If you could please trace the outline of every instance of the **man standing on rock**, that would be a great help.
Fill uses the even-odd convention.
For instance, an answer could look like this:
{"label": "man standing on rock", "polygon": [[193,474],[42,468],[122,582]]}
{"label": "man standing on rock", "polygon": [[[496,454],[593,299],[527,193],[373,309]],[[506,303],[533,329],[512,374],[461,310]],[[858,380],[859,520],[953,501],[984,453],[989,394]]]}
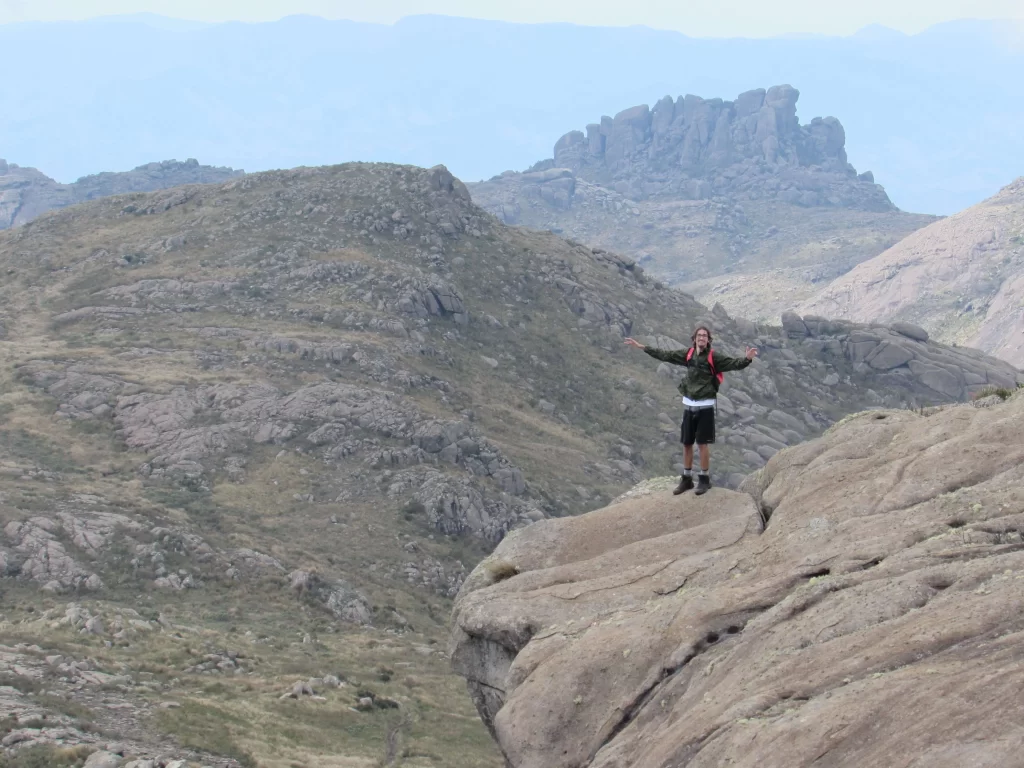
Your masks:
{"label": "man standing on rock", "polygon": [[626,344],[642,350],[657,360],[688,368],[687,376],[681,380],[678,388],[683,397],[684,413],[681,428],[681,440],[684,446],[684,470],[679,484],[672,492],[677,495],[694,488],[692,476],[693,444],[698,444],[700,456],[700,470],[695,493],[700,496],[710,490],[710,444],[715,443],[715,418],[717,393],[725,372],[741,370],[749,366],[758,353],[757,348],[747,348],[745,358],[735,358],[714,354],[711,345],[712,337],[708,328],[700,325],[692,336],[693,346],[687,350],[663,350],[647,346],[631,338],[624,339]]}

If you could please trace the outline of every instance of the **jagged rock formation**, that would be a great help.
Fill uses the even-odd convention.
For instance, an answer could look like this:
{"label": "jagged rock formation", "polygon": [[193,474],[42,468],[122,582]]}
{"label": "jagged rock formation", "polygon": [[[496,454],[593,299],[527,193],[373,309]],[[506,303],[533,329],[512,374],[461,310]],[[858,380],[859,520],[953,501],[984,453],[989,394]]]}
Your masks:
{"label": "jagged rock formation", "polygon": [[0,230],[24,224],[49,210],[65,207],[96,198],[133,192],[153,191],[188,184],[223,182],[244,173],[233,169],[199,165],[198,160],[153,162],[127,172],[106,172],[84,177],[69,185],[60,184],[34,168],[24,168],[0,159]]}
{"label": "jagged rock formation", "polygon": [[[586,127],[586,134],[576,130],[563,135],[555,145],[551,174],[565,168],[587,180],[609,187],[635,200],[664,196],[680,199],[701,200],[719,196],[740,199],[776,199],[796,205],[844,207],[876,211],[890,211],[895,208],[869,171],[859,175],[846,158],[844,129],[836,117],[818,118],[801,127],[795,113],[800,91],[786,84],[742,93],[734,101],[708,100],[692,95],[662,98],[652,109],[645,105],[633,107]],[[557,178],[537,179],[546,185],[559,182]]]}
{"label": "jagged rock formation", "polygon": [[851,417],[818,439],[778,454],[737,493],[715,489],[704,498],[650,492],[575,519],[546,521],[511,535],[468,578],[455,609],[451,657],[511,768],[665,768],[669,766],[918,765],[1016,765],[1023,747],[1020,656],[1024,649],[1020,612],[1024,605],[1024,494],[1024,394],[927,412],[879,411]]}
{"label": "jagged rock formation", "polygon": [[936,218],[897,211],[869,171],[859,175],[845,157],[845,133],[837,118],[817,118],[802,126],[796,116],[797,90],[787,85],[745,92],[732,102],[691,96],[661,99],[652,110],[642,104],[563,136],[555,145],[554,156],[521,173],[511,171],[470,186],[475,202],[507,223],[552,230],[588,243],[634,256],[650,272],[708,303],[721,302],[730,312],[772,323],[799,298],[814,295],[823,283],[876,255]]}
{"label": "jagged rock formation", "polygon": [[976,347],[1017,365],[1024,365],[1024,176],[981,204],[921,229],[874,258],[864,262],[828,285],[816,296],[801,304],[802,311],[849,319],[888,322],[906,320],[926,327],[941,341]]}

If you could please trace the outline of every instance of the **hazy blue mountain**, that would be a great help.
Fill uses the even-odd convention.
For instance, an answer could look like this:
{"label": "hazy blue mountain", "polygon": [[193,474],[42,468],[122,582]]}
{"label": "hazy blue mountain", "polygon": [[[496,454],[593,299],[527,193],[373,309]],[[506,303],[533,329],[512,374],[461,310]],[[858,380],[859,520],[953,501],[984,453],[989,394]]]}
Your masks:
{"label": "hazy blue mountain", "polygon": [[872,170],[900,208],[947,214],[984,198],[1024,170],[1024,34],[1000,22],[953,22],[910,36],[875,26],[848,38],[698,39],[642,27],[602,28],[564,24],[524,25],[433,16],[409,17],[392,26],[294,16],[267,24],[195,24],[140,15],[67,23],[1,25],[0,42],[9,73],[0,83],[0,156],[68,181],[88,173],[127,169],[157,158],[196,157],[205,163],[255,170],[361,159],[430,165],[443,162],[465,180],[483,179],[509,168],[521,169],[550,154],[557,137],[625,106],[688,93],[728,99],[745,90],[774,83],[790,83],[801,90],[800,119],[834,114],[845,125],[850,161],[860,170]]}

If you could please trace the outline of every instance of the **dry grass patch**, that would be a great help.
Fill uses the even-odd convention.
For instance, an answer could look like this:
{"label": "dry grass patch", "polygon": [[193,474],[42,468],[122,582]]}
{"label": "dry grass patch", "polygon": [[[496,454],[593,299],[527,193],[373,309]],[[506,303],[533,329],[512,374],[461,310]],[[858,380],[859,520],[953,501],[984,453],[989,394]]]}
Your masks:
{"label": "dry grass patch", "polygon": [[483,562],[482,566],[490,578],[492,584],[506,580],[520,573],[518,566],[511,562],[503,559],[488,559]]}

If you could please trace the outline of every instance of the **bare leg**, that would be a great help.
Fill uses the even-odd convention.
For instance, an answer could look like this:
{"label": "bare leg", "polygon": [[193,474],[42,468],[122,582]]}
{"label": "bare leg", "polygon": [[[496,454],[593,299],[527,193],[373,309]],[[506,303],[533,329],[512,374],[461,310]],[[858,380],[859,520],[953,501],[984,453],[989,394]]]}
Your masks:
{"label": "bare leg", "polygon": [[[710,458],[710,444],[699,444],[700,464],[701,470],[705,473],[709,472]],[[691,460],[692,458],[692,448],[691,450]]]}
{"label": "bare leg", "polygon": [[692,444],[690,445],[684,445],[684,460],[683,464],[686,469],[692,468],[693,463],[693,459],[694,449]]}

